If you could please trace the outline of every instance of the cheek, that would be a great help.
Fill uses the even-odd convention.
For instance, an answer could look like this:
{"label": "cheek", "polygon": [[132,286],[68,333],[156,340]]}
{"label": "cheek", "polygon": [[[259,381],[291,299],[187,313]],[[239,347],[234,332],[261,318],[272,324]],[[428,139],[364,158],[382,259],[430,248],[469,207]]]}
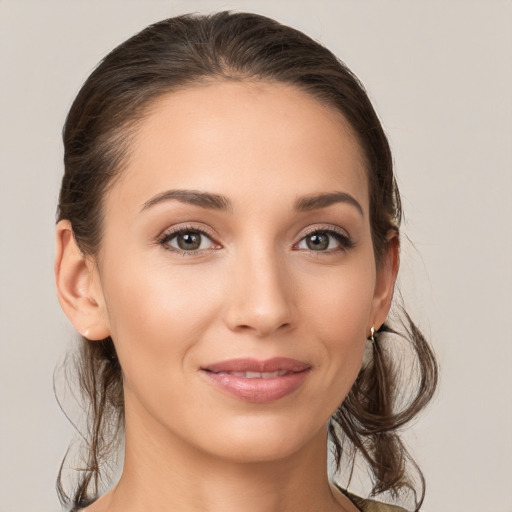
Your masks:
{"label": "cheek", "polygon": [[365,342],[372,309],[373,292],[375,283],[373,274],[366,269],[366,270],[346,272],[342,270],[339,275],[325,280],[322,287],[322,291],[310,295],[307,304],[304,308],[308,313],[310,331],[319,341],[319,355],[324,361],[328,360],[325,378],[334,384],[335,389],[339,390],[337,399],[340,403],[348,392],[360,369],[365,346]]}
{"label": "cheek", "polygon": [[109,271],[104,274],[109,277],[104,286],[111,332],[126,378],[150,372],[167,376],[172,366],[181,366],[185,357],[216,316],[218,308],[215,295],[199,272],[194,272],[189,268],[179,268],[158,264],[149,266],[147,261],[143,264],[130,264],[126,262],[120,265],[111,266]]}
{"label": "cheek", "polygon": [[[365,335],[372,307],[375,283],[375,273],[372,269],[372,262],[367,266],[361,261],[357,261],[358,265],[341,267],[335,272],[326,273],[325,276],[317,276],[313,282],[307,282],[303,284],[304,291],[301,295],[307,300],[306,310],[310,312],[311,321],[315,323],[318,332],[322,333],[322,337],[340,339],[347,341],[360,341]],[[315,284],[314,293],[305,293],[306,288],[311,289],[311,284]]]}

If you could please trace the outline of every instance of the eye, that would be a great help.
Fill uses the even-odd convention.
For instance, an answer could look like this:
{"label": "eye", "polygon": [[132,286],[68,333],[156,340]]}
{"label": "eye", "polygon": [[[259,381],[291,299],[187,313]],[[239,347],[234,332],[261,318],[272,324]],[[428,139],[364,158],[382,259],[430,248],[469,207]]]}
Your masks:
{"label": "eye", "polygon": [[326,230],[316,230],[309,233],[300,240],[296,247],[299,249],[303,249],[318,252],[329,252],[339,250],[345,250],[352,247],[353,243],[348,236],[337,231],[324,229]]}
{"label": "eye", "polygon": [[218,247],[213,241],[208,234],[199,229],[191,228],[182,228],[166,234],[160,239],[159,243],[168,249],[183,253],[193,253],[197,251],[212,249]]}

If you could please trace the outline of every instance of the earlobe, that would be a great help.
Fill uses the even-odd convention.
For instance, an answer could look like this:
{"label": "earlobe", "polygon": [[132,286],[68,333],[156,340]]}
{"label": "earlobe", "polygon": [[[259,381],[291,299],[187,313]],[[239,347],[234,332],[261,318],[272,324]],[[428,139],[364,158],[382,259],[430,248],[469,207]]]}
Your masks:
{"label": "earlobe", "polygon": [[385,321],[390,309],[393,297],[394,289],[399,267],[399,235],[394,229],[388,233],[386,251],[377,270],[376,283],[373,301],[371,325],[375,325],[377,331]]}
{"label": "earlobe", "polygon": [[57,224],[56,237],[56,254],[54,267],[58,298],[62,309],[79,333],[89,339],[94,340],[104,339],[110,335],[105,305],[97,268],[93,261],[81,252],[76,242],[71,224],[68,220],[62,220]]}

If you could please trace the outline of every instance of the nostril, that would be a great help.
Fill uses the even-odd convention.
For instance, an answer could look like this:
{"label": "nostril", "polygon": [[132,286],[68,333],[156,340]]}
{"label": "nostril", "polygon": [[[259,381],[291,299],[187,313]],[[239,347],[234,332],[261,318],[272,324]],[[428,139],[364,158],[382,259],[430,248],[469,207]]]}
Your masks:
{"label": "nostril", "polygon": [[270,326],[261,326],[263,325],[258,326],[256,325],[252,326],[248,324],[241,324],[236,326],[235,329],[239,331],[246,331],[257,332],[261,334],[267,334],[271,332],[279,331],[288,329],[292,324],[287,322],[280,325],[275,329]]}

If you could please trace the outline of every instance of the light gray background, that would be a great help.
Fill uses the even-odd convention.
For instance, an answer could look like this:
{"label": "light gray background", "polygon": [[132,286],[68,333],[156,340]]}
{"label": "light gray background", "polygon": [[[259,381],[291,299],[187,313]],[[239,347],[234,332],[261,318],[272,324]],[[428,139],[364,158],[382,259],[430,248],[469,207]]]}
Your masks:
{"label": "light gray background", "polygon": [[512,2],[493,0],[456,0],[216,1],[0,0],[0,245],[0,512],[58,510],[53,480],[72,431],[55,402],[52,389],[52,372],[73,335],[55,299],[52,273],[54,212],[62,166],[60,132],[67,109],[83,80],[109,49],[154,20],[190,11],[208,12],[227,8],[260,12],[297,27],[325,43],[356,72],[368,89],[391,139],[407,217],[404,232],[414,241],[416,249],[405,243],[401,282],[407,302],[432,340],[442,364],[441,388],[434,403],[406,436],[427,477],[428,491],[425,512],[512,512],[511,484],[512,480],[512,338],[510,322],[512,310],[512,149]]}

